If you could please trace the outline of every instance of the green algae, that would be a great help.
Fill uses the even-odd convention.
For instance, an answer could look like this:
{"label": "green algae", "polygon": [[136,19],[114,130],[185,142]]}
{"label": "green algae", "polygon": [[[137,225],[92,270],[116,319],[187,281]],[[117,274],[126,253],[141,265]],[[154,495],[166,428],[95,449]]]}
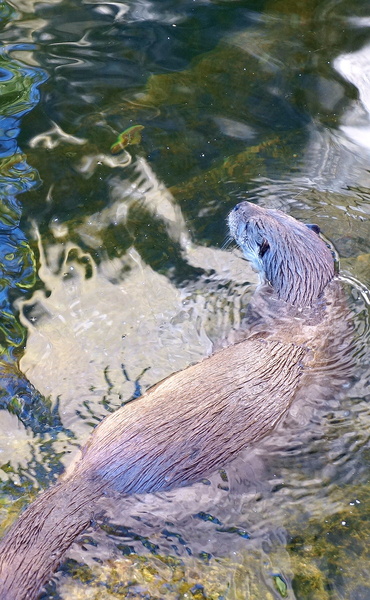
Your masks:
{"label": "green algae", "polygon": [[[300,600],[340,600],[344,597],[349,600],[368,597],[370,590],[366,566],[369,562],[369,547],[370,522],[369,507],[370,491],[368,485],[356,488],[346,487],[337,490],[336,510],[331,514],[325,514],[321,519],[317,517],[307,518],[298,512],[292,513],[286,526],[287,547],[275,544],[268,553],[247,547],[235,555],[234,560],[229,557],[215,558],[209,555],[176,557],[159,553],[143,555],[136,554],[129,546],[117,545],[122,554],[95,566],[80,565],[72,560],[67,560],[62,570],[70,575],[64,579],[59,589],[62,597],[85,598],[88,589],[89,597],[105,600],[126,597],[153,600],[164,598],[169,600],[190,599],[221,600],[228,597],[237,600],[273,600],[278,597]],[[89,544],[89,538],[80,542]],[[262,560],[266,565],[261,572]]]}
{"label": "green algae", "polygon": [[72,560],[66,565],[72,577],[62,585],[60,591],[64,597],[72,597],[76,600],[86,597],[86,588],[88,588],[89,597],[104,600],[127,597],[134,598],[179,600],[183,599],[223,600],[231,597],[235,600],[243,600],[247,598],[251,600],[273,600],[274,596],[265,586],[257,574],[253,574],[253,567],[257,568],[259,559],[256,555],[249,557],[248,564],[243,564],[226,559],[219,559],[205,562],[196,557],[181,559],[160,555],[142,556],[132,553],[125,557],[109,561],[101,566],[92,567],[80,566]]}
{"label": "green algae", "polygon": [[279,594],[282,598],[286,598],[288,595],[287,585],[283,578],[279,574],[273,576],[274,584]]}
{"label": "green algae", "polygon": [[341,507],[335,512],[320,519],[316,518],[309,519],[304,523],[297,523],[289,527],[289,540],[287,546],[293,571],[292,586],[298,600],[338,600],[344,597],[348,599],[369,596],[370,592],[370,585],[366,566],[370,559],[369,543],[370,535],[370,490],[369,486],[360,486],[355,488],[343,488],[336,493],[342,498]]}

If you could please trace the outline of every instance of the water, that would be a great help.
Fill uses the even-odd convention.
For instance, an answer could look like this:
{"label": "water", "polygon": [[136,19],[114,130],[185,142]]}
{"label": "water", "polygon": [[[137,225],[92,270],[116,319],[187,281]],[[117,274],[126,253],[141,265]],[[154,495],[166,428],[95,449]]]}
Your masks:
{"label": "water", "polygon": [[[0,514],[4,529],[43,486],[47,487],[71,461],[76,449],[102,417],[171,373],[201,359],[240,322],[241,308],[253,292],[257,278],[237,253],[224,249],[226,215],[236,202],[246,197],[319,225],[336,250],[355,325],[357,368],[352,382],[334,402],[297,417],[208,483],[160,496],[105,502],[106,518],[75,544],[44,597],[167,597],[340,599],[360,600],[368,597],[369,449],[368,368],[370,259],[369,226],[370,14],[365,2],[227,2],[136,2],[13,2],[0,4],[1,30],[0,82],[1,130],[0,136],[1,344]],[[121,132],[134,125],[143,125],[141,140],[114,157],[109,150]]]}

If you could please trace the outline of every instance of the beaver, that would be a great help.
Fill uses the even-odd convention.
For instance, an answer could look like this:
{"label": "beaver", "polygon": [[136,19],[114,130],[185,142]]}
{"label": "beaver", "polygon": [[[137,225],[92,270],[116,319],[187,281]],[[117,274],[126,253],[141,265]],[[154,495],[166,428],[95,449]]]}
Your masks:
{"label": "beaver", "polygon": [[237,205],[229,216],[229,232],[260,274],[263,285],[240,341],[221,349],[202,361],[170,376],[151,388],[139,398],[106,417],[93,431],[78,460],[65,478],[43,493],[28,507],[6,534],[0,545],[0,596],[2,600],[20,600],[36,598],[42,586],[57,567],[70,544],[89,524],[103,495],[148,493],[192,484],[229,462],[244,448],[256,443],[280,422],[290,407],[307,373],[312,377],[313,365],[324,365],[325,349],[333,341],[334,301],[330,298],[335,280],[334,260],[331,252],[315,227],[310,227],[277,210],[265,209],[245,201]]}

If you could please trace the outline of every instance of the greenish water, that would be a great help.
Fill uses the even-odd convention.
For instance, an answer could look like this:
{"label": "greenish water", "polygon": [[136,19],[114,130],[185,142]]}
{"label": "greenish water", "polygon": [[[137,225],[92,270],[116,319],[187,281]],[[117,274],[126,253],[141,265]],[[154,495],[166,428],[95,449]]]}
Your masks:
{"label": "greenish water", "polygon": [[[241,308],[255,288],[256,277],[238,255],[224,248],[227,212],[242,198],[252,199],[264,206],[279,208],[307,222],[317,222],[337,251],[354,320],[357,368],[349,387],[328,406],[315,407],[311,415],[270,437],[238,466],[218,475],[204,491],[181,490],[164,496],[106,504],[106,518],[75,543],[43,598],[210,598],[362,600],[370,596],[368,579],[369,497],[369,337],[370,235],[370,10],[366,2],[294,1],[227,1],[31,2],[0,3],[0,341],[2,357],[0,363],[0,514],[3,530],[42,487],[47,487],[71,461],[75,451],[102,417],[166,376],[202,358],[240,322]],[[119,155],[110,151],[120,133],[136,124],[144,128]]]}

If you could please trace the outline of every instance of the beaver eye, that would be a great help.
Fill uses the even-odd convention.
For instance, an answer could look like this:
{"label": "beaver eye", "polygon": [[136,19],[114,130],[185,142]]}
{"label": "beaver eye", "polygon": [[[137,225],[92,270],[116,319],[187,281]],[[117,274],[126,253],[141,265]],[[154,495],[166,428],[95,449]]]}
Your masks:
{"label": "beaver eye", "polygon": [[306,224],[307,227],[313,231],[318,235],[320,234],[320,227],[316,224]]}
{"label": "beaver eye", "polygon": [[259,252],[259,257],[262,258],[268,250],[270,247],[268,241],[265,239],[264,238],[261,244],[260,243]]}

